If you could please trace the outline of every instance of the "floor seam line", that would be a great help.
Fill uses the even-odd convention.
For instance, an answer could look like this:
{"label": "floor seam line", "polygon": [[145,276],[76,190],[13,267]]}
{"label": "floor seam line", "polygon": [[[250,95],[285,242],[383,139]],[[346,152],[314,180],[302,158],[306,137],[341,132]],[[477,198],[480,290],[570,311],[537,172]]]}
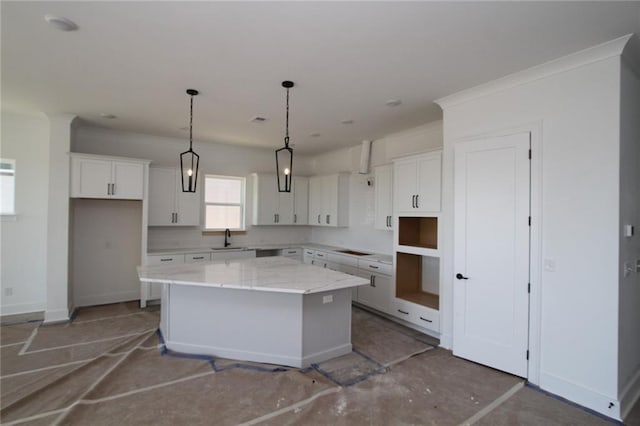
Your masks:
{"label": "floor seam line", "polygon": [[28,348],[31,344],[36,335],[39,328],[40,327],[35,327],[37,328],[34,328],[28,339],[24,342],[24,346],[22,348],[18,353],[19,356],[24,354]]}
{"label": "floor seam line", "polygon": [[333,387],[320,392],[306,399],[293,404],[283,408],[264,415],[253,419],[246,422],[241,423],[237,426],[249,426],[254,425],[281,415],[306,405],[321,397],[338,392],[343,388],[339,387]]}
{"label": "floor seam line", "polygon": [[26,341],[22,341],[22,342],[11,343],[11,344],[0,345],[0,349],[13,346],[22,345],[25,343],[26,343]]}
{"label": "floor seam line", "polygon": [[516,393],[524,387],[524,380],[516,384],[511,388],[501,395],[495,400],[472,416],[460,424],[460,426],[469,426],[474,424],[481,419],[490,413],[509,399]]}
{"label": "floor seam line", "polygon": [[97,318],[93,319],[76,321],[75,319],[72,324],[82,324],[94,322],[107,320],[117,318],[122,318],[130,316],[145,314],[149,313],[144,311],[142,312],[137,312],[125,314],[116,315],[114,316]]}
{"label": "floor seam line", "polygon": [[424,353],[434,349],[434,347],[430,346],[422,350],[418,351],[417,351],[407,356],[405,356],[385,364],[384,363],[384,367],[388,368],[402,362],[407,360],[413,357]]}
{"label": "floor seam line", "polygon": [[59,346],[55,347],[39,349],[22,353],[19,353],[19,355],[25,355],[38,353],[55,350],[62,349],[91,344],[98,343],[106,342],[123,338],[139,336],[156,330],[156,328],[148,329],[141,332],[122,335],[112,337],[108,338],[79,343]]}

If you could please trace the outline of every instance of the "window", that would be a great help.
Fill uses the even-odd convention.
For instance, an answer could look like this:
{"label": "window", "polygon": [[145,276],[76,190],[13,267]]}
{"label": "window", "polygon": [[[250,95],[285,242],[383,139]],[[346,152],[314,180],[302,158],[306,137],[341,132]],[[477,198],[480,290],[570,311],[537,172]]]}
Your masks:
{"label": "window", "polygon": [[205,175],[205,230],[223,230],[227,228],[231,230],[244,230],[244,211],[245,189],[245,178],[241,177],[220,176],[214,175]]}
{"label": "window", "polygon": [[15,160],[7,159],[0,159],[0,215],[15,215]]}

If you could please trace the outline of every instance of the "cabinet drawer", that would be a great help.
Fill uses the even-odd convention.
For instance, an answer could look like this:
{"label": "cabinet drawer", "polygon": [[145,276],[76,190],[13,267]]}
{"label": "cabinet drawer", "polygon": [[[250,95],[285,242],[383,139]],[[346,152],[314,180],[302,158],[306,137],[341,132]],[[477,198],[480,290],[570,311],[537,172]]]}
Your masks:
{"label": "cabinet drawer", "polygon": [[431,308],[406,301],[401,299],[395,298],[392,305],[393,306],[392,313],[395,316],[408,322],[433,331],[439,332],[439,311]]}
{"label": "cabinet drawer", "polygon": [[363,259],[358,259],[358,267],[363,270],[373,272],[390,276],[392,275],[392,265],[375,261],[371,261]]}
{"label": "cabinet drawer", "polygon": [[328,256],[329,255],[325,252],[319,251],[315,251],[314,257],[317,259],[321,259],[326,260]]}
{"label": "cabinet drawer", "polygon": [[177,264],[184,263],[185,259],[185,255],[152,255],[147,257],[147,265],[156,265]]}
{"label": "cabinet drawer", "polygon": [[190,253],[185,255],[185,263],[205,262],[211,260],[211,253],[207,252],[205,253]]}
{"label": "cabinet drawer", "polygon": [[299,257],[302,253],[302,249],[298,248],[289,248],[281,250],[281,255],[287,257]]}

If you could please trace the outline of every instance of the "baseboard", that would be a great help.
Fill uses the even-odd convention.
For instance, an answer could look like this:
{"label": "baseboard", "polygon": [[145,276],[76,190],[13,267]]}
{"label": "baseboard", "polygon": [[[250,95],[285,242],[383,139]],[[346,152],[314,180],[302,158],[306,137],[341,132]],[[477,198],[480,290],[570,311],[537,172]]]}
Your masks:
{"label": "baseboard", "polygon": [[45,310],[45,303],[41,302],[32,303],[11,304],[7,305],[3,305],[0,307],[1,317],[12,315],[27,314],[42,312]]}
{"label": "baseboard", "polygon": [[140,296],[140,291],[129,291],[127,292],[121,292],[98,295],[76,296],[74,306],[76,307],[91,306],[115,303],[124,302],[135,300],[139,300]]}
{"label": "baseboard", "polygon": [[621,403],[616,399],[602,394],[595,391],[576,384],[554,375],[540,371],[540,388],[543,390],[559,396],[577,404],[616,420],[621,420]]}
{"label": "baseboard", "polygon": [[17,314],[12,314],[4,315],[0,316],[0,324],[5,325],[21,323],[33,321],[40,321],[44,320],[44,311],[40,311],[38,312],[33,312]]}
{"label": "baseboard", "polygon": [[640,399],[640,368],[636,372],[636,373],[623,390],[620,395],[620,404],[621,418],[624,419],[626,418],[636,402]]}

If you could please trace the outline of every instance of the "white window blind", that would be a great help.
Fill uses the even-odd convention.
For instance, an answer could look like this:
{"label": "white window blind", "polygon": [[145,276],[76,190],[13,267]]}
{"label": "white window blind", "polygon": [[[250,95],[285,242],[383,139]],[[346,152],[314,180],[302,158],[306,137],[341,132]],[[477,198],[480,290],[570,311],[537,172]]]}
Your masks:
{"label": "white window blind", "polygon": [[205,229],[210,230],[222,230],[226,229],[235,230],[244,230],[245,186],[245,178],[241,177],[220,176],[214,175],[205,175]]}

